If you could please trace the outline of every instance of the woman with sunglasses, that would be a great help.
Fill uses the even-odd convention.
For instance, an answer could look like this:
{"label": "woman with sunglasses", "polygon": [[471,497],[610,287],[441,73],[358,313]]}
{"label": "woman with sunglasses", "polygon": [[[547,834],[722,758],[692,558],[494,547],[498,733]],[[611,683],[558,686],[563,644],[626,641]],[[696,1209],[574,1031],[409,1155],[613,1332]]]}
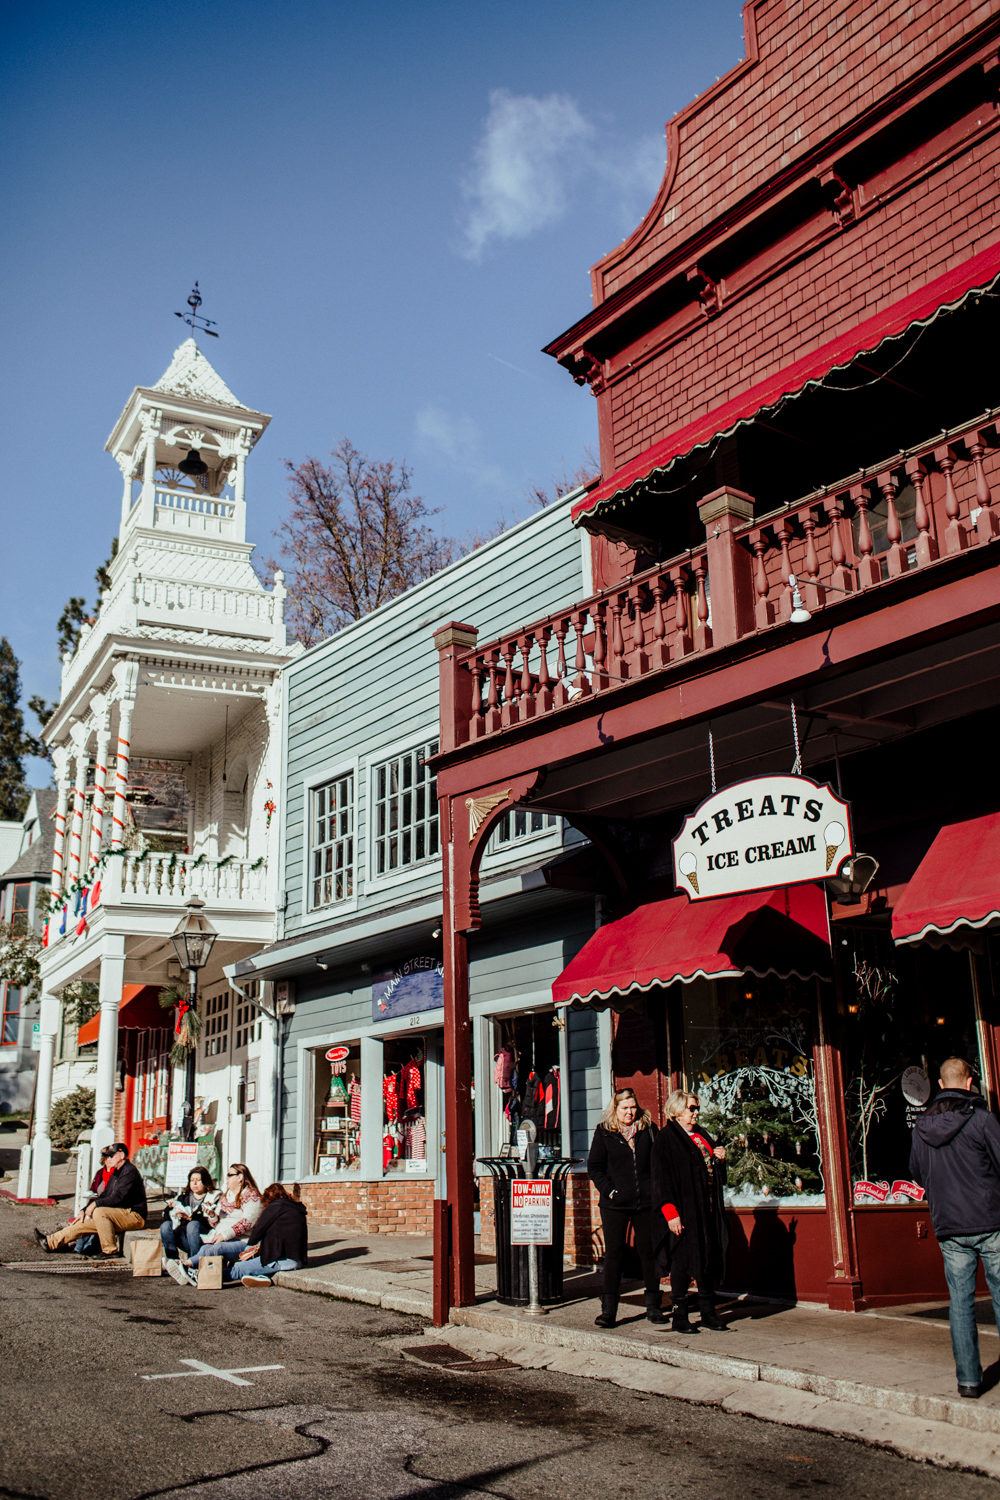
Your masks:
{"label": "woman with sunglasses", "polygon": [[661,1295],[659,1277],[653,1257],[650,1234],[650,1171],[651,1153],[656,1134],[649,1112],[641,1110],[633,1090],[626,1088],[616,1092],[596,1129],[588,1158],[588,1175],[598,1189],[604,1241],[604,1263],[601,1311],[595,1321],[597,1327],[609,1329],[616,1325],[627,1230],[631,1224],[645,1284],[646,1319],[657,1325],[666,1322],[660,1308]]}
{"label": "woman with sunglasses", "polygon": [[[654,1142],[652,1157],[653,1244],[659,1272],[670,1275],[674,1332],[694,1335],[703,1329],[720,1332],[730,1331],[716,1313],[714,1293],[724,1271],[726,1239],[723,1193],[726,1149],[716,1144],[699,1123],[700,1101],[696,1095],[677,1089],[668,1096],[665,1109],[666,1123]],[[688,1291],[692,1279],[697,1280],[700,1322],[696,1327],[690,1323]]]}
{"label": "woman with sunglasses", "polygon": [[228,1170],[216,1221],[209,1235],[203,1238],[201,1248],[192,1255],[186,1270],[187,1281],[197,1285],[197,1267],[200,1260],[207,1256],[222,1256],[227,1266],[248,1246],[250,1233],[261,1211],[261,1194],[249,1169],[244,1163],[234,1163]]}

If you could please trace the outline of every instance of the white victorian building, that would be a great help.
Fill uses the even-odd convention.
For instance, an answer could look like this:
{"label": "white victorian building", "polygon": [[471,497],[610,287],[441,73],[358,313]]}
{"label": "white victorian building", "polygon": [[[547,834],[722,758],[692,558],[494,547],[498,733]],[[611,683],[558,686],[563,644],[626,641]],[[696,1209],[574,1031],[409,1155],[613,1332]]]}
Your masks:
{"label": "white victorian building", "polygon": [[44,732],[53,752],[58,796],[51,889],[54,902],[42,964],[41,1044],[30,1172],[31,1197],[46,1196],[51,1154],[49,1131],[54,1055],[65,986],[87,979],[99,986],[99,1015],[81,1030],[80,1042],[96,1043],[94,1148],[119,1137],[139,1152],[178,1121],[183,1101],[183,1069],[173,1069],[174,1012],[159,1005],[161,988],[184,987],[169,939],[191,894],[201,897],[219,936],[199,987],[203,1031],[197,1053],[197,1109],[203,1138],[267,1176],[274,1146],[273,1037],[254,995],[233,992],[222,971],[274,937],[281,668],[299,649],[286,644],[281,573],[269,592],[256,577],[246,536],[245,469],[270,417],[241,404],[190,338],[155,385],[135,388],[106,443],[123,479],[118,549],[97,616],[63,663],[60,703]]}

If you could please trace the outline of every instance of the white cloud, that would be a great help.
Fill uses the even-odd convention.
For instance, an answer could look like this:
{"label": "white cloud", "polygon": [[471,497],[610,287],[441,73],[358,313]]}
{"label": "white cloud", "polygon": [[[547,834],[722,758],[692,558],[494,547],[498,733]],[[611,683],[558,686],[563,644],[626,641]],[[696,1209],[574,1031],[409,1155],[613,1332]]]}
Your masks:
{"label": "white cloud", "polygon": [[523,239],[561,218],[568,205],[570,188],[586,158],[581,149],[590,139],[593,131],[573,100],[565,95],[518,96],[500,88],[490,94],[490,108],[482,137],[475,148],[472,166],[462,185],[467,207],[462,221],[464,254],[476,260],[491,241]]}
{"label": "white cloud", "polygon": [[503,472],[485,458],[481,433],[477,423],[469,417],[450,412],[440,405],[428,404],[418,411],[415,424],[418,438],[424,445],[444,459],[454,468],[467,475],[480,485],[498,489],[506,489],[507,482]]}

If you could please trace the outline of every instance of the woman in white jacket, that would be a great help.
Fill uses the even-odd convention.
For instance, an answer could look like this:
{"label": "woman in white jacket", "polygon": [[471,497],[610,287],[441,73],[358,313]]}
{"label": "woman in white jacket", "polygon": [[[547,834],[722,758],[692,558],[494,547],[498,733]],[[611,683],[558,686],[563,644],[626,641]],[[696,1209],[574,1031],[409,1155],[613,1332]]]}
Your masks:
{"label": "woman in white jacket", "polygon": [[190,1258],[187,1269],[187,1279],[196,1285],[198,1261],[205,1256],[221,1256],[228,1262],[235,1261],[249,1243],[250,1232],[261,1212],[261,1193],[249,1169],[244,1163],[235,1163],[227,1170],[226,1183],[218,1209],[219,1216],[208,1235],[203,1237],[201,1248]]}

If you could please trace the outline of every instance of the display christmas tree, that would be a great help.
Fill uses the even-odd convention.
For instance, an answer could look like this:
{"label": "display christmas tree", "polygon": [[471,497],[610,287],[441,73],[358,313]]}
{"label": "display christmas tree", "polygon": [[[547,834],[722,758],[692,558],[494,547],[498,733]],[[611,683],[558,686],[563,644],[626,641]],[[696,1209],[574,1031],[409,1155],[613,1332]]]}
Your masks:
{"label": "display christmas tree", "polygon": [[732,1112],[724,1116],[715,1106],[706,1103],[699,1118],[716,1143],[726,1146],[727,1183],[734,1192],[750,1191],[766,1197],[785,1198],[819,1188],[819,1175],[806,1163],[811,1154],[811,1142],[804,1125],[797,1123],[769,1099],[745,1097],[737,1100]]}

